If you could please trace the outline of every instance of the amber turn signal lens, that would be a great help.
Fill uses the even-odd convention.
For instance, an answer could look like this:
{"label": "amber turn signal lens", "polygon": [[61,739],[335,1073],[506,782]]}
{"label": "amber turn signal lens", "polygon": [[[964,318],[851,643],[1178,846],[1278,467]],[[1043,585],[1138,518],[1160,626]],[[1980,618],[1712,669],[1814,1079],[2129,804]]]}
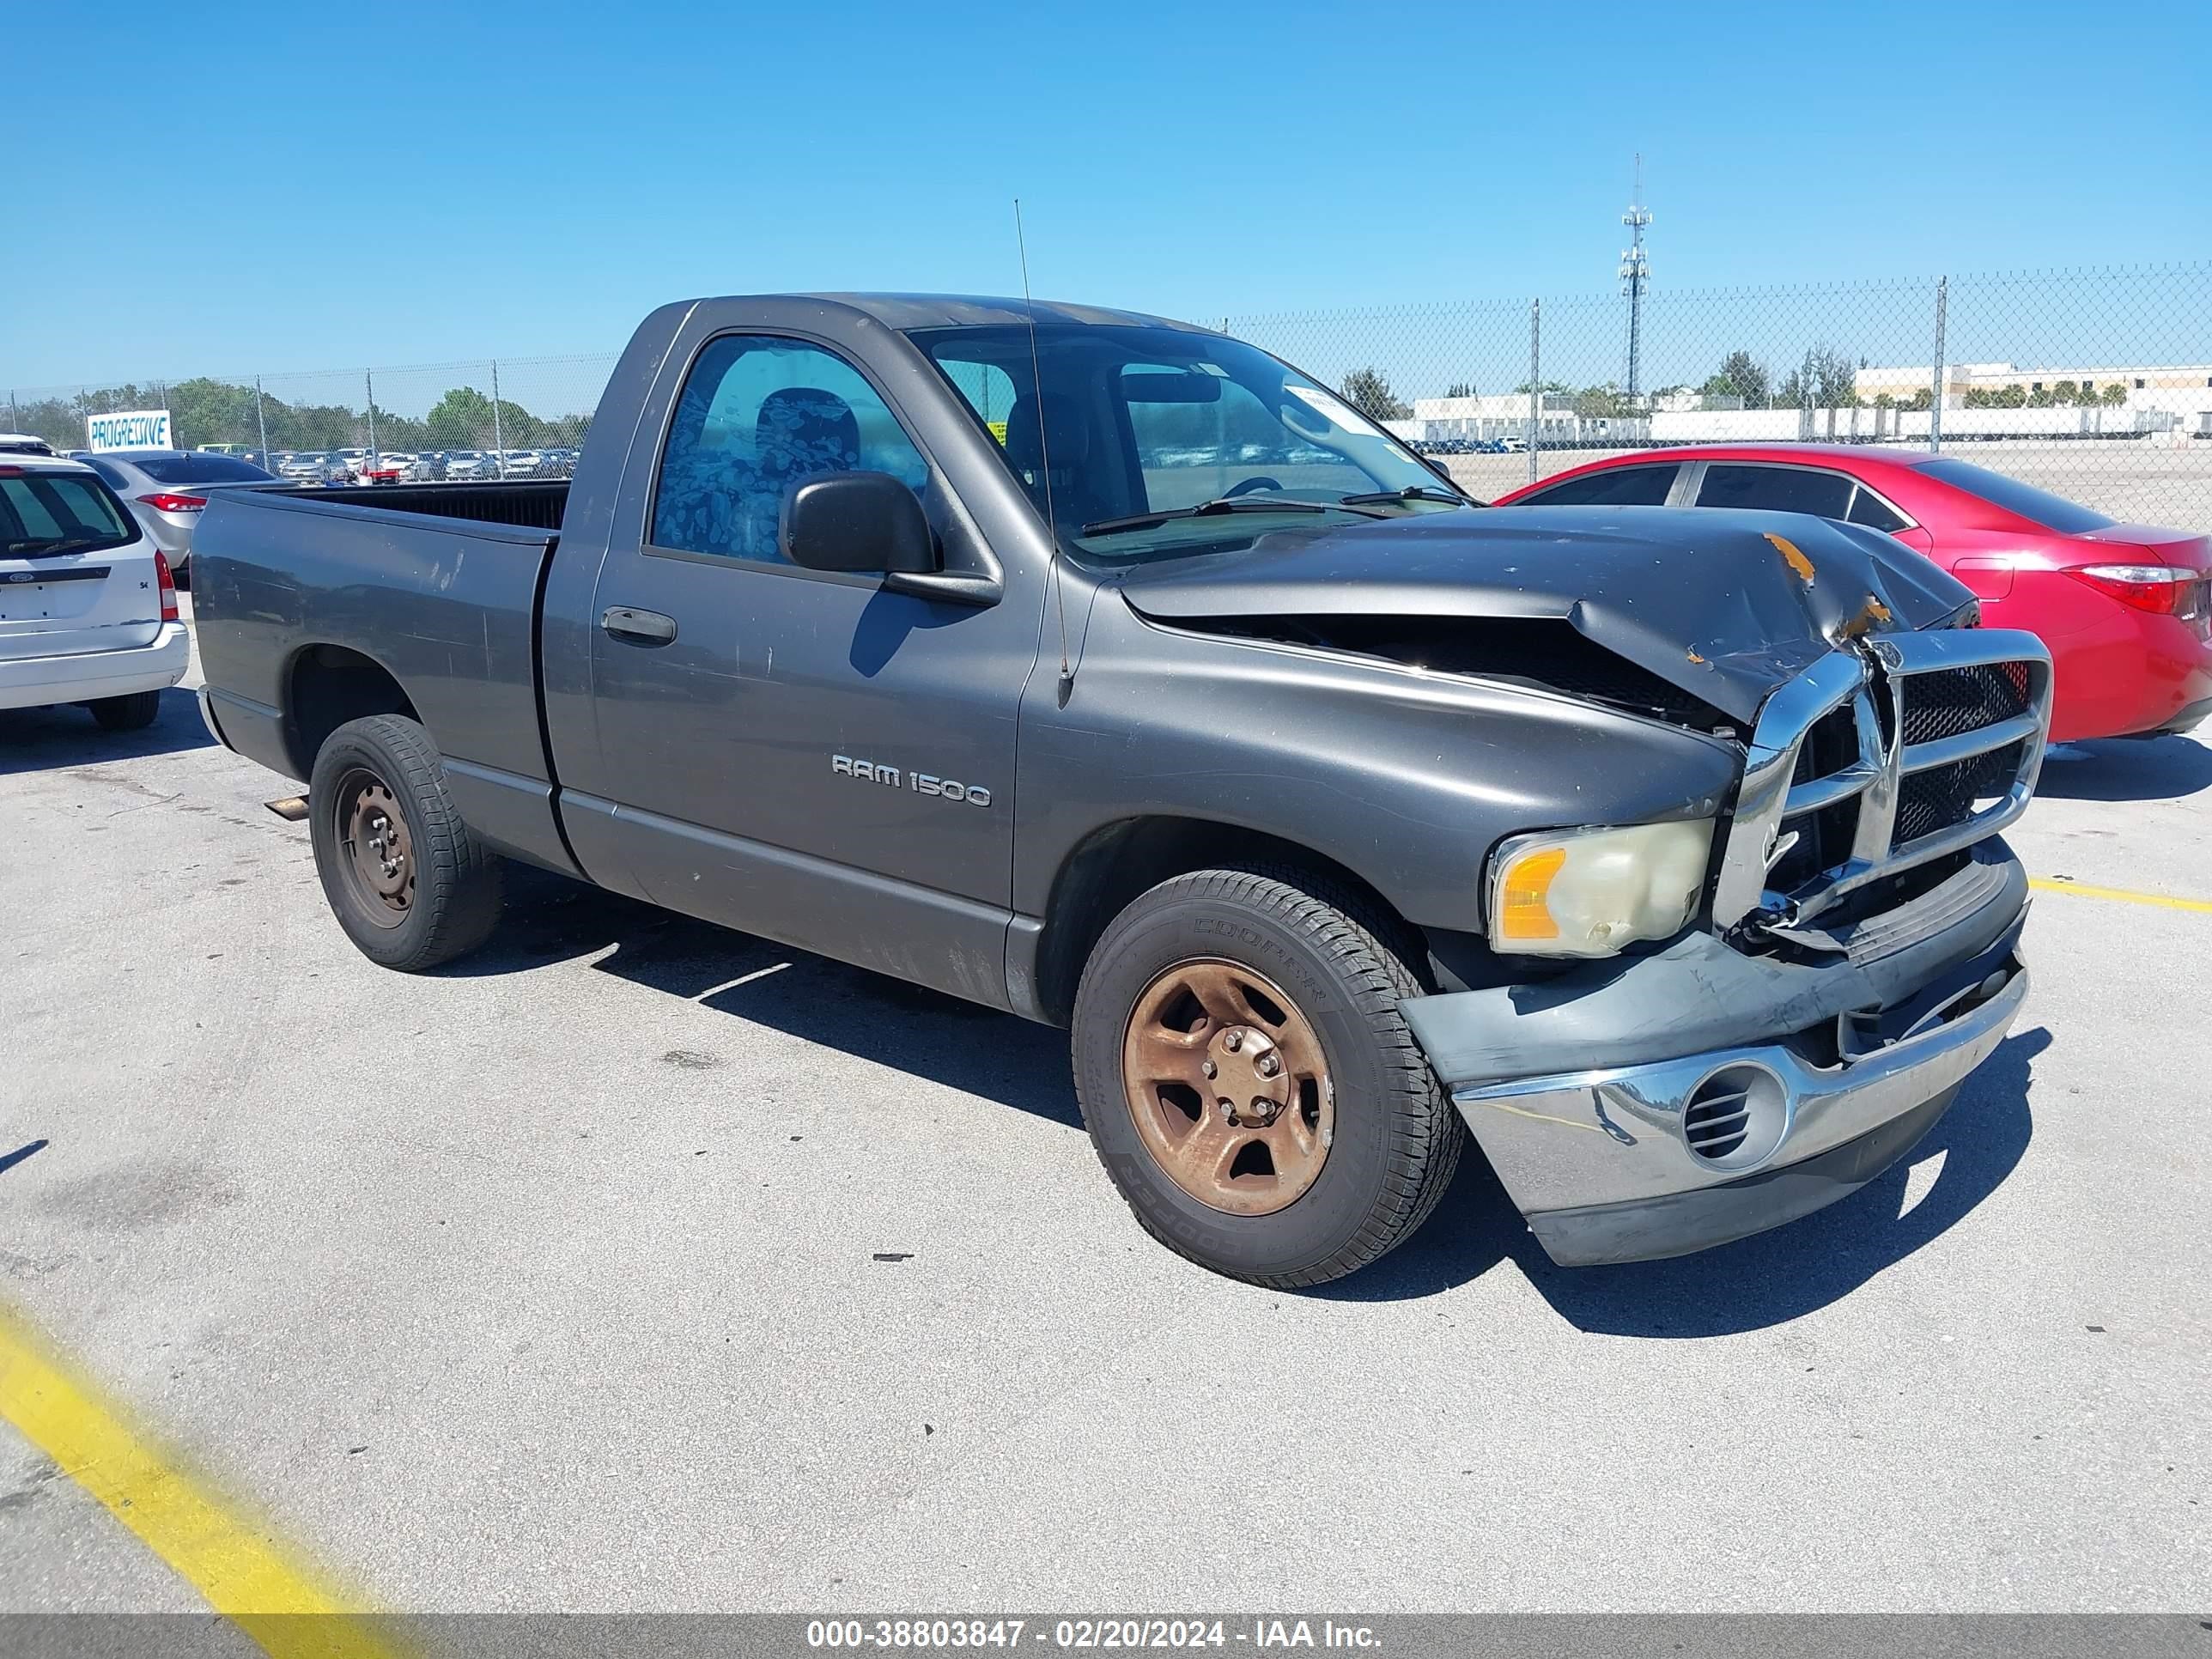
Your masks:
{"label": "amber turn signal lens", "polygon": [[1516,860],[1504,871],[1500,886],[1498,931],[1502,939],[1537,941],[1557,939],[1559,931],[1547,904],[1550,885],[1565,863],[1566,853],[1562,848],[1533,850]]}

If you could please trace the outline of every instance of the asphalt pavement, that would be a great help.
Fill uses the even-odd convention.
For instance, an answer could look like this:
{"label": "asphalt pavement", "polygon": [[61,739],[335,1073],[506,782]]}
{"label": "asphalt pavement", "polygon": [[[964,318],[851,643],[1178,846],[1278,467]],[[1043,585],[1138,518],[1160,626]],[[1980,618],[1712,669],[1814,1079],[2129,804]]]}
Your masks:
{"label": "asphalt pavement", "polygon": [[[492,948],[440,974],[410,978],[374,968],[329,919],[301,826],[264,808],[294,787],[212,745],[182,690],[144,733],[102,734],[81,710],[0,714],[0,969],[11,1035],[0,1077],[0,1303],[240,1511],[374,1606],[408,1611],[1261,1607],[2033,1611],[2200,1607],[2210,1599],[2206,1121],[2212,909],[2040,890],[2026,942],[2035,981],[2025,1019],[1911,1161],[1843,1204],[1777,1233],[1673,1263],[1561,1271],[1536,1249],[1475,1158],[1420,1237],[1369,1273],[1308,1294],[1264,1291],[1211,1277],[1146,1239],[1099,1170],[1076,1116],[1061,1034],[543,877],[520,880]],[[2063,750],[2014,842],[2036,876],[2167,900],[2212,900],[2212,748],[2172,738]],[[0,1610],[191,1609],[197,1592],[14,1430],[0,1423]]]}

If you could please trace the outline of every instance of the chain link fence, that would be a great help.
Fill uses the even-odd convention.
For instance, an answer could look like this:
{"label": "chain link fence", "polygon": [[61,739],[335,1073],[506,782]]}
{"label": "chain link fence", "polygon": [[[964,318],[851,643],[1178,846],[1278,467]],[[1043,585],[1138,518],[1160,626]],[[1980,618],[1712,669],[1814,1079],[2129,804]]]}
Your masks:
{"label": "chain link fence", "polygon": [[[1639,307],[1610,294],[1210,318],[1322,379],[1431,453],[1483,499],[1607,453],[1698,441],[1846,442],[1953,452],[2124,520],[2212,526],[2212,262],[2146,268],[2060,270],[1695,291],[1647,289]],[[344,450],[409,457],[417,477],[556,476],[571,465],[617,353],[609,352],[307,373],[219,375],[8,390],[0,422],[65,449],[82,447],[88,415],[166,407],[179,446],[224,445],[270,459]]]}
{"label": "chain link fence", "polygon": [[1330,382],[1395,430],[1444,459],[1460,482],[1485,499],[1605,455],[1674,445],[1721,442],[1880,444],[1956,453],[2126,520],[2212,526],[2212,262],[2143,269],[2033,272],[1700,291],[1648,290],[1634,319],[1625,296],[1585,295],[1224,318],[1226,328]]}

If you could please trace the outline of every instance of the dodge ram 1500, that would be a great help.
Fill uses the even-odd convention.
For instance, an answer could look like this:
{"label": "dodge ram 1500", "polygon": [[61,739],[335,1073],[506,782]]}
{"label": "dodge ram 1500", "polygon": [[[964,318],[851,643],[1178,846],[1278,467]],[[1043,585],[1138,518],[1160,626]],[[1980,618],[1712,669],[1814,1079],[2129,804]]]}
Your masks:
{"label": "dodge ram 1500", "polygon": [[573,480],[239,493],[211,503],[194,551],[205,717],[222,743],[308,785],[313,848],[330,908],[375,963],[419,970],[480,945],[501,913],[502,863],[514,860],[1072,1030],[1074,1090],[1104,1167],[1149,1231],[1206,1267],[1273,1286],[1317,1284],[1371,1262],[1413,1231],[1444,1192],[1469,1129],[1546,1250],[1565,1264],[1685,1253],[1790,1220],[1863,1185],[1911,1147],[2004,1036],[2024,998],[2025,875],[1997,835],[2027,805],[2041,761],[2051,678],[2033,637],[1980,629],[1966,589],[1878,532],[1805,517],[1623,507],[1485,510],[1334,392],[1265,353],[1213,331],[1115,310],[979,298],[817,295],[708,299],[661,308],[638,329],[599,404]]}

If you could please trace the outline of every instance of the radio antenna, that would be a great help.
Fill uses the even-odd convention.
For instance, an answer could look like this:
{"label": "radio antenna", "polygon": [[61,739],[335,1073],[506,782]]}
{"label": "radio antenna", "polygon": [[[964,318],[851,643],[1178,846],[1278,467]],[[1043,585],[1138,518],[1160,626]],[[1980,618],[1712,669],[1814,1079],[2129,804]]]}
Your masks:
{"label": "radio antenna", "polygon": [[1045,510],[1048,536],[1048,580],[1051,583],[1056,611],[1060,652],[1057,702],[1064,708],[1072,692],[1073,672],[1069,654],[1056,514],[1054,508],[1052,475],[1033,301],[1031,297],[1020,201],[1013,199],[1025,313],[1027,320],[1038,430],[1037,439],[1042,470]]}

